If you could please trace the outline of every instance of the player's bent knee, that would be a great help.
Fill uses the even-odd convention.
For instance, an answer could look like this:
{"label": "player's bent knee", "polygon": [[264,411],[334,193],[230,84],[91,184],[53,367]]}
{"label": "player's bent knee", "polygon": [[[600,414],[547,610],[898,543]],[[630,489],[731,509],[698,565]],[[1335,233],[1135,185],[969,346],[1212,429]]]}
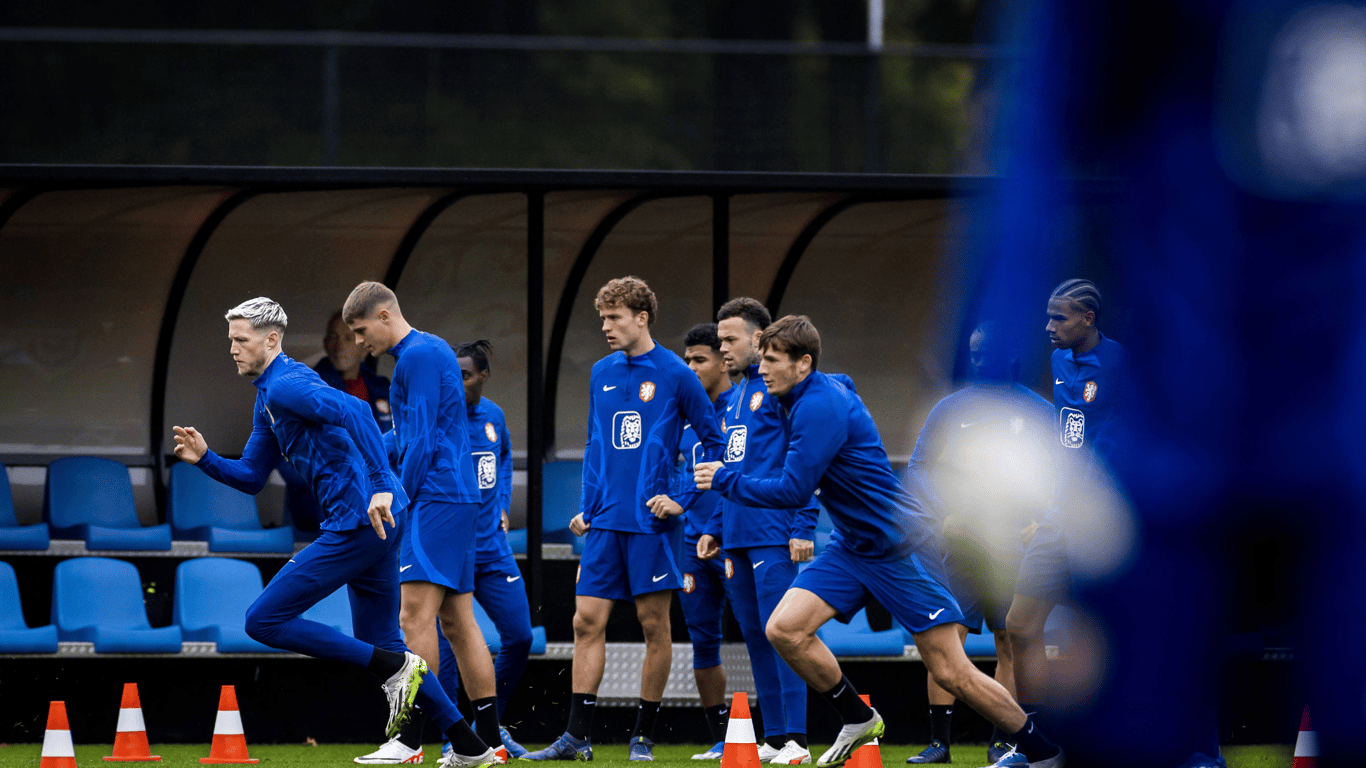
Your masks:
{"label": "player's bent knee", "polygon": [[572,624],[574,633],[576,638],[591,638],[603,634],[606,622],[592,616],[587,616],[580,612],[576,612]]}
{"label": "player's bent knee", "polygon": [[273,646],[282,621],[272,616],[258,604],[254,604],[248,608],[245,618],[245,631],[250,638],[264,644]]}

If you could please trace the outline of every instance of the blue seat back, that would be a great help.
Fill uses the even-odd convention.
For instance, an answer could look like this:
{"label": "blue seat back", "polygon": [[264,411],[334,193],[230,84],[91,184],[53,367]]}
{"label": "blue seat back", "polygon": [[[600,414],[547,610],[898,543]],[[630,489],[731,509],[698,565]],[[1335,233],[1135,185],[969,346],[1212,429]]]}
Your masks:
{"label": "blue seat back", "polygon": [[0,463],[0,527],[18,527],[18,520],[14,509],[12,495],[5,466]]}
{"label": "blue seat back", "polygon": [[84,523],[116,528],[141,528],[136,512],[131,481],[127,467],[119,462],[97,457],[66,457],[52,462],[47,469],[44,500],[45,516],[55,529],[71,529]]}
{"label": "blue seat back", "polygon": [[263,590],[262,576],[257,566],[249,562],[228,558],[207,557],[189,560],[180,564],[176,569],[173,621],[188,635],[211,626],[223,626],[244,628],[246,610]]}
{"label": "blue seat back", "polygon": [[0,629],[28,629],[23,615],[16,573],[12,566],[8,563],[0,561]]}
{"label": "blue seat back", "polygon": [[543,541],[547,543],[572,543],[575,537],[568,530],[570,520],[579,513],[582,493],[582,476],[583,466],[581,461],[554,461],[543,464],[542,489],[542,519]]}
{"label": "blue seat back", "polygon": [[311,607],[303,613],[303,618],[336,628],[340,631],[349,636],[353,634],[353,622],[347,587],[343,586]]}
{"label": "blue seat back", "polygon": [[167,505],[167,518],[175,533],[203,527],[216,527],[243,530],[261,530],[255,498],[210,478],[195,466],[182,462],[171,466]]}
{"label": "blue seat back", "polygon": [[92,626],[126,629],[150,629],[143,601],[142,588],[138,571],[131,563],[113,559],[94,557],[80,557],[61,562],[54,568],[51,617],[61,632]]}

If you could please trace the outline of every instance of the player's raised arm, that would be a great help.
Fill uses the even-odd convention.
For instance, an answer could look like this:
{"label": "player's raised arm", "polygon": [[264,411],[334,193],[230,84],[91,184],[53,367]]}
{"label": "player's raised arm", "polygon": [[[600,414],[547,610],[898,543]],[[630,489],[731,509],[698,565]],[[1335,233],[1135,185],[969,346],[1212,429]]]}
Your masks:
{"label": "player's raised arm", "polygon": [[795,406],[790,416],[791,436],[781,476],[767,478],[748,477],[723,466],[716,469],[712,479],[712,487],[729,499],[752,506],[783,508],[797,508],[809,502],[828,466],[847,437],[847,419],[840,414],[828,398],[806,398]]}
{"label": "player's raised arm", "polygon": [[184,429],[176,426],[176,455],[188,461],[186,457],[193,447],[198,456],[192,462],[210,477],[238,490],[251,495],[257,494],[264,488],[270,473],[280,461],[277,439],[272,432],[263,406],[258,403],[253,413],[253,428],[240,460],[225,459],[209,449],[203,437],[192,428]]}

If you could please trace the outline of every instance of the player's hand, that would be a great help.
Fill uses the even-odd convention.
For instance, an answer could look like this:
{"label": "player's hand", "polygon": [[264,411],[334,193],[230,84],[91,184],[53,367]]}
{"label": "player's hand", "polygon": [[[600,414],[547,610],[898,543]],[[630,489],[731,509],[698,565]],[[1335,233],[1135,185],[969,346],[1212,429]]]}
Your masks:
{"label": "player's hand", "polygon": [[810,540],[795,538],[789,540],[790,555],[792,562],[797,563],[805,562],[811,560],[814,554],[814,542]]}
{"label": "player's hand", "polygon": [[647,503],[653,515],[658,519],[663,520],[669,517],[681,515],[684,511],[682,507],[668,496],[663,494],[659,494],[651,498]]}
{"label": "player's hand", "polygon": [[1030,525],[1021,530],[1020,534],[1022,543],[1028,545],[1035,536],[1040,526],[1037,521],[1031,521]]}
{"label": "player's hand", "polygon": [[696,553],[699,558],[704,560],[716,558],[720,552],[720,541],[715,537],[709,534],[703,534],[699,539],[696,548]]}
{"label": "player's hand", "polygon": [[196,464],[207,453],[208,449],[206,441],[200,433],[193,427],[183,428],[179,426],[173,426],[174,437],[176,444],[173,451],[178,458],[191,464]]}
{"label": "player's hand", "polygon": [[387,522],[391,528],[396,527],[396,523],[391,513],[391,507],[393,499],[393,494],[388,492],[380,492],[373,495],[370,501],[368,515],[372,526],[381,540],[385,540],[387,535],[383,524]]}
{"label": "player's hand", "polygon": [[576,536],[583,536],[592,526],[584,520],[583,513],[579,513],[570,520],[569,527],[570,531]]}
{"label": "player's hand", "polygon": [[506,510],[502,510],[500,523],[502,531],[506,534],[510,529],[510,521],[509,516]]}
{"label": "player's hand", "polygon": [[712,481],[716,470],[724,466],[724,462],[705,462],[695,466],[694,478],[696,486],[700,490],[712,490]]}

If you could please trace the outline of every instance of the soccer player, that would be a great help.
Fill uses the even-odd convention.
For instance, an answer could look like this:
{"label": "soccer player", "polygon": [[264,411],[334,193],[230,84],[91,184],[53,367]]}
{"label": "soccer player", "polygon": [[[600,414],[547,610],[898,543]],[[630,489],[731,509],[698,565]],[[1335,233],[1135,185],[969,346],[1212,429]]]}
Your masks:
{"label": "soccer player", "polygon": [[[684,535],[682,555],[683,584],[680,601],[693,649],[694,676],[708,727],[716,745],[692,758],[696,760],[719,760],[722,756],[727,725],[726,678],[721,664],[720,649],[726,590],[724,555],[704,560],[697,555],[697,543],[720,498],[714,491],[695,495],[684,517]],[[723,359],[716,323],[703,323],[690,329],[685,339],[684,361],[697,375],[713,404],[718,419],[724,415],[726,394],[733,389]],[[694,488],[693,472],[704,451],[694,430],[688,425],[683,432],[680,452],[683,458],[679,480],[680,497]]]}
{"label": "soccer player", "polygon": [[[1067,505],[1079,500],[1075,489],[1082,488],[1104,470],[1104,463],[1115,447],[1118,418],[1130,388],[1126,353],[1118,343],[1104,336],[1098,328],[1102,297],[1091,281],[1070,279],[1057,286],[1048,299],[1046,332],[1055,348],[1050,357],[1058,436],[1066,461],[1060,468],[1058,504]],[[1052,513],[1044,518],[1028,545],[1022,562],[1006,624],[1014,658],[1018,699],[1030,712],[1039,712],[1046,700],[1047,672],[1044,637],[1044,625],[1054,605],[1071,599],[1072,591],[1066,532]]]}
{"label": "soccer player", "polygon": [[[492,619],[501,639],[501,646],[495,665],[498,716],[501,723],[507,705],[525,670],[532,641],[532,630],[529,605],[521,574],[506,536],[512,489],[513,469],[511,443],[503,410],[494,402],[481,395],[490,376],[489,355],[493,348],[488,340],[455,344],[454,349],[462,372],[467,410],[467,429],[482,498],[476,533],[474,597]],[[438,636],[441,656],[439,678],[453,700],[459,684],[459,669],[452,648],[443,636]],[[500,727],[501,744],[511,759],[524,756],[528,751],[514,740],[505,727]]]}
{"label": "soccer player", "polygon": [[[727,590],[749,652],[765,734],[758,757],[773,764],[803,764],[812,761],[806,739],[807,684],[780,657],[764,632],[769,619],[797,575],[797,563],[811,560],[814,549],[814,530],[820,509],[811,495],[796,505],[749,504],[724,497],[697,548],[699,558],[716,558],[723,543],[728,557]],[[779,400],[766,391],[759,370],[759,338],[772,319],[767,309],[754,298],[740,297],[726,302],[717,312],[721,350],[730,374],[740,381],[728,398],[723,421],[726,438],[725,464],[730,472],[767,477],[781,470],[787,447],[787,436]]]}
{"label": "soccer player", "polygon": [[[411,511],[406,493],[387,465],[382,438],[365,402],[326,385],[313,370],[281,353],[287,317],[278,303],[260,296],[228,310],[230,350],[240,375],[251,376],[257,389],[252,432],[239,460],[226,460],[210,450],[204,437],[193,427],[174,427],[176,457],[196,465],[212,478],[252,495],[260,492],[282,455],[309,483],[327,513],[318,539],[296,555],[281,569],[247,611],[245,631],[253,638],[269,646],[364,667],[383,681],[390,708],[385,734],[392,737],[408,718],[414,701],[419,700],[452,742],[456,751],[440,763],[445,768],[492,765],[496,756],[466,724],[439,684],[422,686],[427,664],[405,647],[396,619],[399,612],[399,548]],[[352,608],[355,638],[301,616],[304,611],[346,584]]]}
{"label": "soccer player", "polygon": [[588,537],[580,561],[574,622],[575,644],[568,730],[548,748],[527,754],[526,759],[592,759],[590,736],[593,709],[605,666],[607,621],[615,600],[634,600],[646,646],[637,719],[629,750],[630,760],[653,760],[653,730],[671,665],[670,608],[672,592],[682,585],[677,559],[683,529],[674,518],[690,505],[696,489],[671,499],[676,454],[685,423],[691,425],[703,446],[705,460],[721,456],[722,444],[712,405],[698,378],[676,354],[653,342],[649,329],[657,314],[657,299],[645,282],[635,277],[614,278],[599,290],[595,302],[611,354],[596,363],[591,373],[588,435],[584,457],[582,511],[571,520],[571,532]]}
{"label": "soccer player", "polygon": [[[370,281],[359,284],[346,299],[342,315],[358,343],[374,356],[387,352],[396,358],[390,393],[395,427],[389,434],[398,458],[399,476],[410,501],[411,523],[402,543],[399,569],[402,597],[400,620],[408,645],[435,670],[440,670],[436,618],[456,653],[475,712],[475,728],[483,742],[501,753],[493,664],[473,612],[475,526],[481,498],[467,435],[466,402],[461,370],[452,347],[441,338],[415,329],[405,320],[395,294],[381,283]],[[395,738],[378,752],[400,753],[409,749]]]}
{"label": "soccer player", "polygon": [[[954,627],[963,642],[969,632],[979,633],[984,622],[993,633],[997,657],[995,679],[1014,696],[1014,667],[1006,625],[1025,536],[1033,534],[1034,518],[1042,518],[1051,488],[1051,449],[1056,443],[1053,408],[1048,401],[1016,381],[1020,353],[996,323],[986,322],[975,328],[968,341],[973,382],[941,400],[930,413],[918,438],[909,466],[909,490],[924,503],[945,533],[945,567],[949,587],[963,611],[964,620]],[[937,684],[932,674],[927,680],[932,741],[924,751],[907,759],[908,764],[951,763],[950,741],[953,695]],[[998,727],[989,740],[988,762],[996,762],[1009,750]]]}
{"label": "soccer player", "polygon": [[996,765],[1053,768],[1062,765],[1062,752],[1047,739],[1001,685],[975,668],[964,652],[955,626],[964,616],[945,584],[942,560],[932,519],[894,474],[870,414],[859,397],[838,380],[817,371],[821,337],[806,316],[787,316],[770,325],[760,336],[761,372],[769,394],[783,404],[790,440],[781,472],[768,477],[743,476],[717,461],[699,465],[696,475],[698,489],[718,489],[726,499],[754,506],[793,507],[804,503],[818,487],[838,533],[811,565],[800,573],[768,622],[767,635],[784,660],[835,708],[845,723],[832,746],[817,761],[818,768],[842,765],[857,748],[886,732],[881,716],[861,699],[815,631],[836,616],[848,621],[873,596],[911,633],[928,670],[942,687],[1006,732],[1013,747]]}

